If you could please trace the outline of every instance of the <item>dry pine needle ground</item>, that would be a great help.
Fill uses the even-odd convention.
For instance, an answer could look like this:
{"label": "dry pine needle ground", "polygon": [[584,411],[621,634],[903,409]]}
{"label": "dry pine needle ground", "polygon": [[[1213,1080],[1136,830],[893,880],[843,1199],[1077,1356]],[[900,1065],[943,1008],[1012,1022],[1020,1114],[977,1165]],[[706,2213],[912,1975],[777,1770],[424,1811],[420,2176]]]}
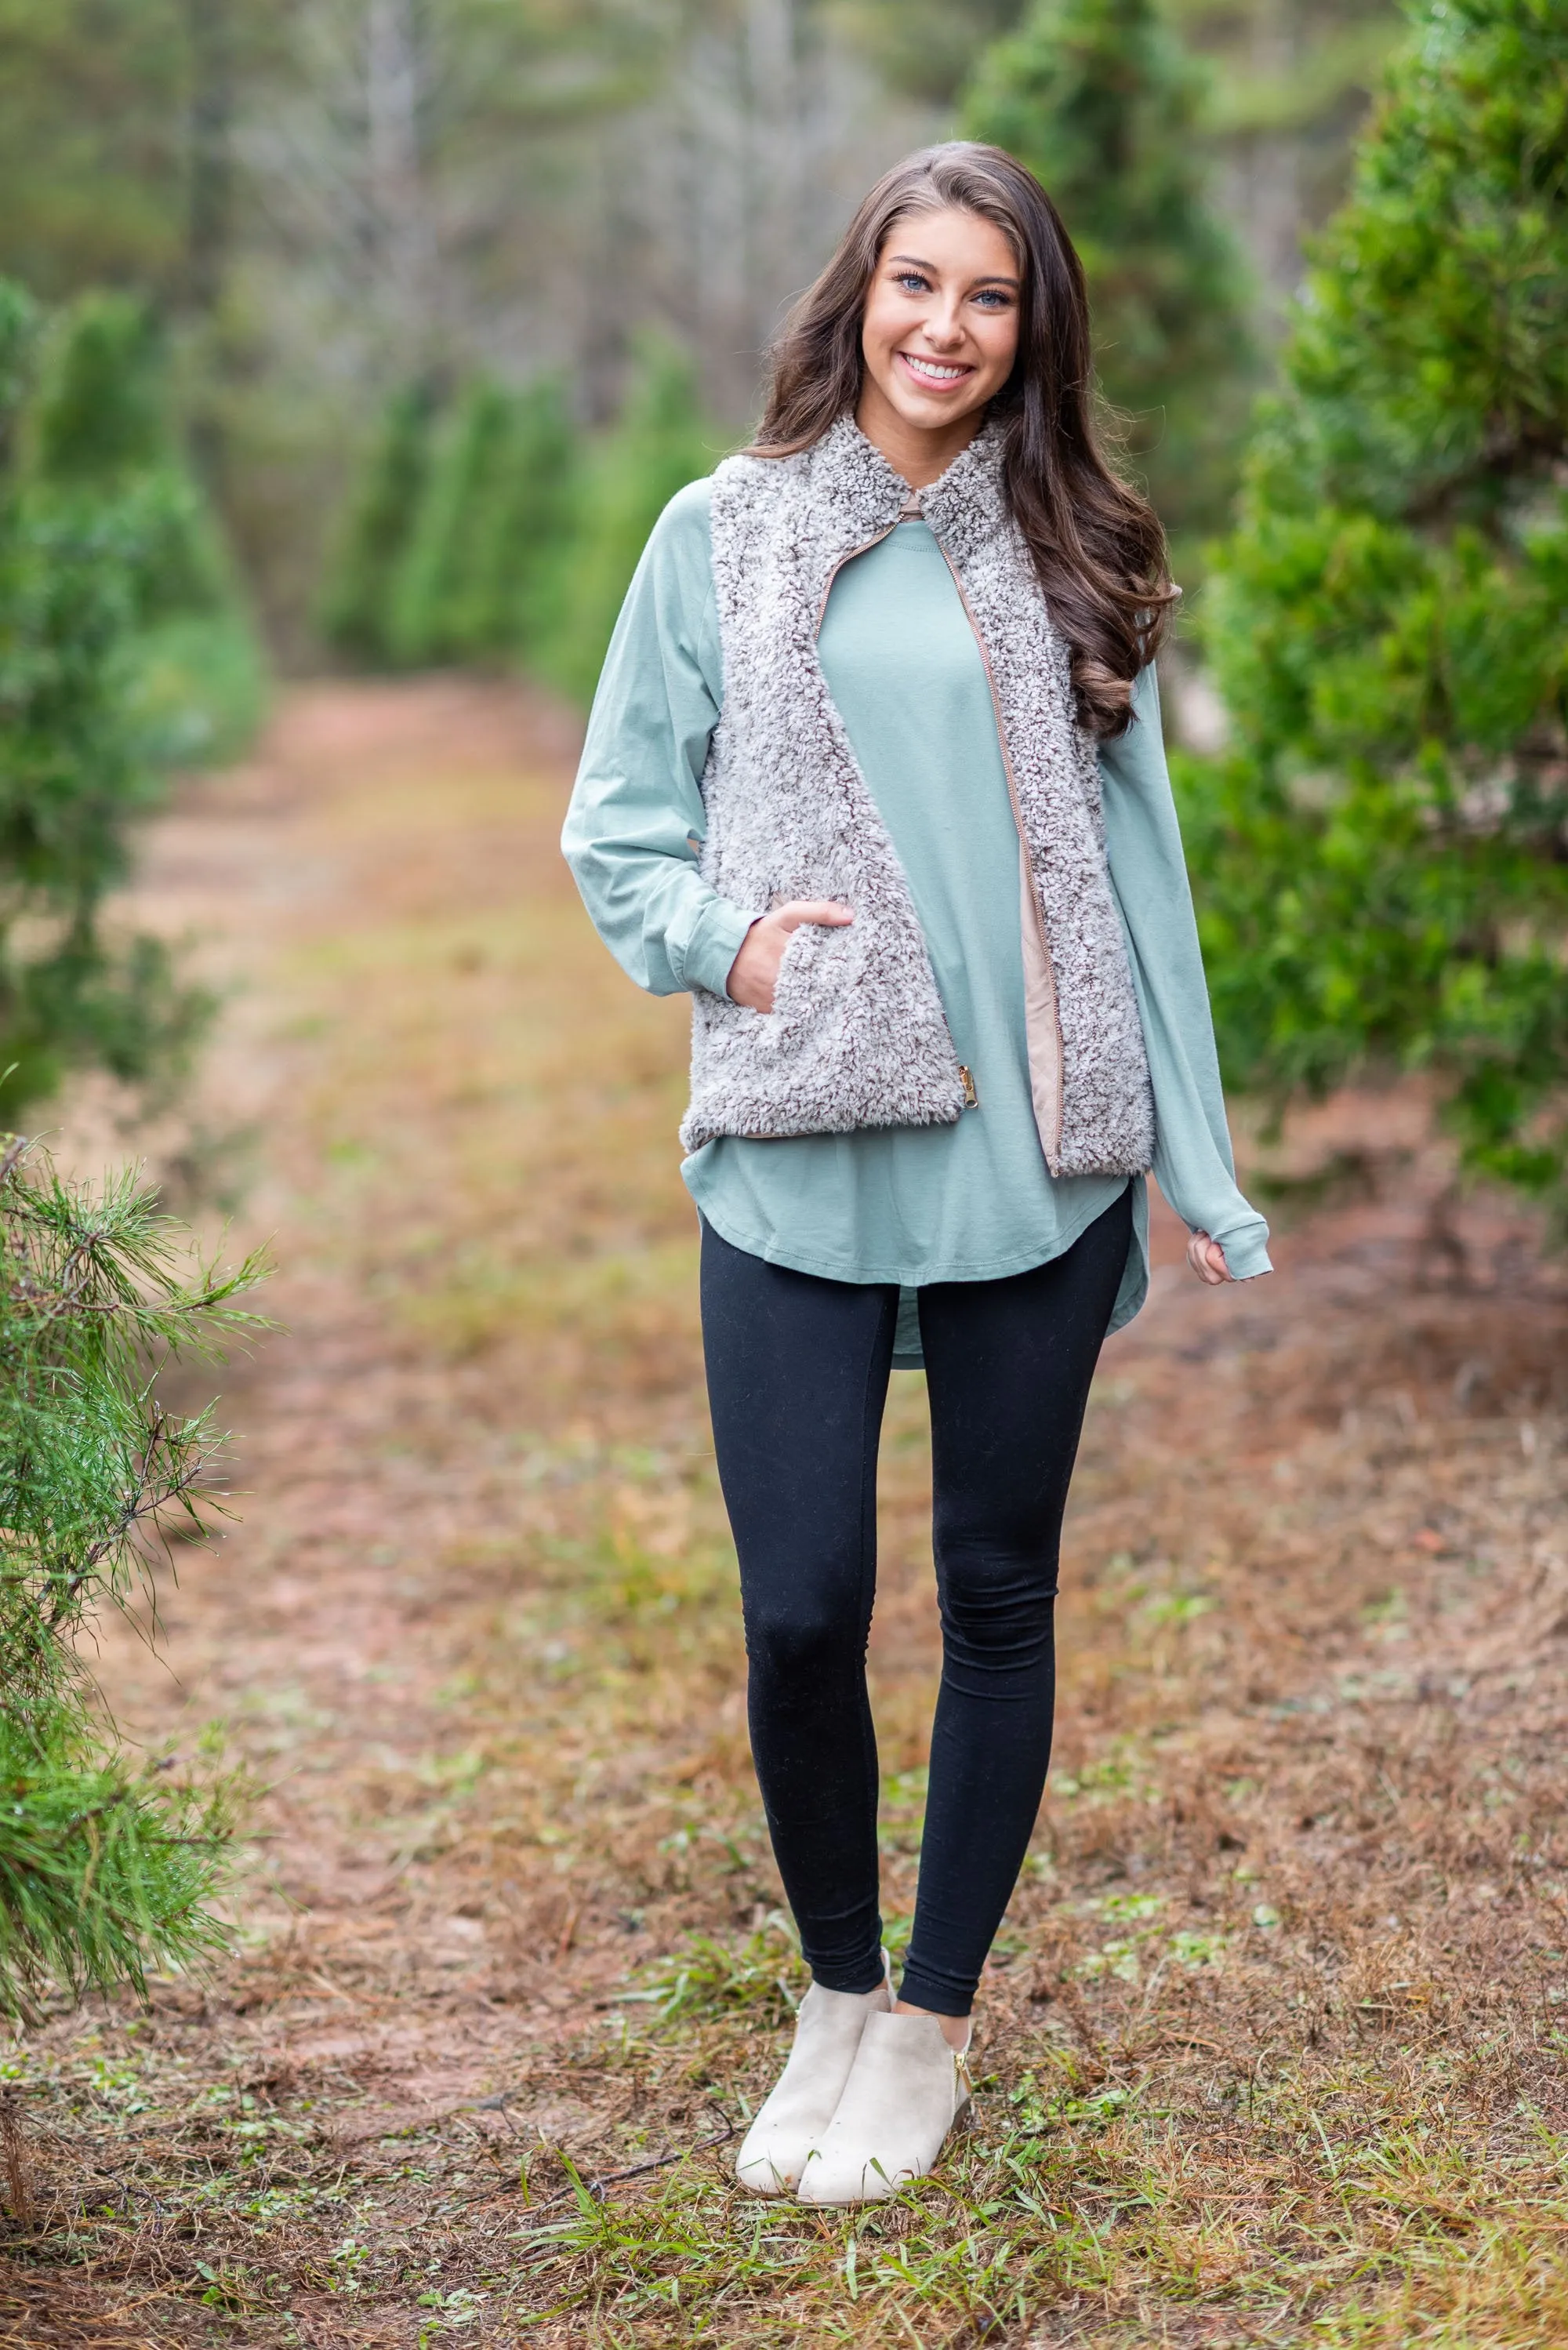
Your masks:
{"label": "dry pine needle ground", "polygon": [[[1560,1763],[1568,1697],[1564,1284],[1498,1202],[1453,1205],[1416,1099],[1338,1103],[1294,1147],[1345,1179],[1284,1233],[1276,1280],[1217,1295],[1164,1266],[1146,1316],[1106,1352],[1066,1543],[1058,1754],[1035,1848],[988,1979],[976,2114],[932,2182],[888,2210],[833,2218],[738,2198],[724,2140],[767,2085],[797,1973],[747,1762],[733,1581],[703,1413],[693,1295],[694,1235],[673,1149],[685,1053],[682,1008],[637,999],[590,937],[554,851],[572,744],[558,719],[503,690],[440,683],[298,694],[256,766],[193,792],[151,841],[144,910],[202,948],[231,999],[195,1118],[158,1144],[171,1181],[212,1195],[243,1176],[237,1239],[275,1233],[279,1336],[229,1376],[224,1411],[240,1436],[242,1522],[166,1595],[163,1665],[122,1638],[99,1660],[119,1719],[148,1742],[187,1742],[215,1717],[260,1786],[234,1960],[212,1981],[160,1981],[151,2006],[62,2012],[10,2052],[26,2148],[0,2260],[0,2345],[840,2344],[1532,2345],[1568,2337],[1563,2066],[1568,1900]],[[883,1577],[874,1643],[890,1933],[908,1929],[935,1663],[921,1384],[898,1377],[885,1444]],[[83,1097],[65,1118],[66,1155],[101,1157],[107,1105]]]}

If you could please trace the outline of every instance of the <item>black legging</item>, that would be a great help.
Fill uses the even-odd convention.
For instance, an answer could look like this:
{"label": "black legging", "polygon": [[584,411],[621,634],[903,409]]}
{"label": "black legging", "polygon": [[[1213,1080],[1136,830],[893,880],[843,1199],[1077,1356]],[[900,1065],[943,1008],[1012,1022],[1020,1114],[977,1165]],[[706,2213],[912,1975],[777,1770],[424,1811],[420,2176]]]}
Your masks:
{"label": "black legging", "polygon": [[[739,1555],[748,1660],[750,1737],[775,1856],[815,1980],[831,1989],[865,1991],[880,1980],[877,1822],[879,1777],[864,1667],[875,1592],[877,1454],[892,1354],[898,1292],[892,1285],[844,1284],[775,1266],[734,1247],[704,1224],[701,1263],[702,1326],[719,1471]],[[966,2015],[1033,1829],[1049,1760],[1054,1705],[1054,1611],[1061,1523],[1092,1375],[1127,1259],[1131,1192],[1124,1192],[1060,1258],[1009,1279],[930,1284],[918,1294],[932,1424],[935,1562],[943,1643],[915,1918],[900,1995],[940,2014]]]}

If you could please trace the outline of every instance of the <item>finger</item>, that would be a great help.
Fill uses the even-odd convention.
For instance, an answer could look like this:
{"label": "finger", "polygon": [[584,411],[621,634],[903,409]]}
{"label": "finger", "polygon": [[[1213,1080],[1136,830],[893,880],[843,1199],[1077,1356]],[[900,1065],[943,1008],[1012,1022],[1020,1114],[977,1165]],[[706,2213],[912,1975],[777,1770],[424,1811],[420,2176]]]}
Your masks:
{"label": "finger", "polygon": [[1191,1233],[1187,1247],[1188,1261],[1195,1274],[1208,1285],[1218,1285],[1230,1278],[1228,1266],[1224,1263],[1223,1253],[1217,1243],[1204,1232]]}
{"label": "finger", "polygon": [[825,926],[843,926],[852,922],[855,917],[848,910],[830,900],[789,901],[774,910],[774,920],[784,929],[792,931],[802,924],[814,923]]}

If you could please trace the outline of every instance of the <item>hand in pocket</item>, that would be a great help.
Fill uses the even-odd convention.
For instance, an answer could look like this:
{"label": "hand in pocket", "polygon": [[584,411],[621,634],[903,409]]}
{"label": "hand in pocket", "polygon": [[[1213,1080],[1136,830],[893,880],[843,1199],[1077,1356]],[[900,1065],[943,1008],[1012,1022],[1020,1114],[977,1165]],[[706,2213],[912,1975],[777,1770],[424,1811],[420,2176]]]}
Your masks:
{"label": "hand in pocket", "polygon": [[800,926],[808,922],[834,928],[853,923],[853,913],[832,900],[791,900],[753,921],[731,968],[726,989],[731,1000],[764,1014],[773,1012],[777,976],[789,940]]}

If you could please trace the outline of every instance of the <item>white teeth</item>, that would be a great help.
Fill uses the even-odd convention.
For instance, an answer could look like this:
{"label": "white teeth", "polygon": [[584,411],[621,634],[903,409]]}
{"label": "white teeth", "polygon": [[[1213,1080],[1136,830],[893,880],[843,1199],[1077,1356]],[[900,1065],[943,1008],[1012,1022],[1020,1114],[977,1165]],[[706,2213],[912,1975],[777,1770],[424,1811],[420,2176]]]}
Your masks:
{"label": "white teeth", "polygon": [[957,380],[970,371],[967,368],[946,366],[919,358],[909,353],[901,353],[907,363],[919,373],[925,374],[933,380],[944,382]]}

